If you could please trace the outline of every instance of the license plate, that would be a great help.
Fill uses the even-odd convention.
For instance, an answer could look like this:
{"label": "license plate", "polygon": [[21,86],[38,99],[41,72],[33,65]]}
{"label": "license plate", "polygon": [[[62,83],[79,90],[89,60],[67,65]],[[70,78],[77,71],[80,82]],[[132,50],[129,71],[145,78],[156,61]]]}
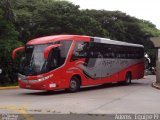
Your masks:
{"label": "license plate", "polygon": [[26,85],[26,88],[30,88],[31,86],[30,85]]}
{"label": "license plate", "polygon": [[49,84],[49,86],[50,88],[55,87],[56,87],[56,84]]}

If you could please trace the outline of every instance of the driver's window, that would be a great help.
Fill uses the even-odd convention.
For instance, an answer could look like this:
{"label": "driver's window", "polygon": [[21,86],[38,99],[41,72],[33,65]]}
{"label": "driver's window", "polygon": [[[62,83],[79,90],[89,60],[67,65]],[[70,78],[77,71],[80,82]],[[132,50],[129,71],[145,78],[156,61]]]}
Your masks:
{"label": "driver's window", "polygon": [[69,50],[71,46],[72,40],[61,40],[63,41],[59,41],[55,44],[59,43],[57,44],[62,44],[62,46],[55,48],[50,52],[48,62],[48,66],[49,70],[52,70],[57,68],[63,65],[65,62],[67,58]]}
{"label": "driver's window", "polygon": [[60,49],[58,48],[56,48],[52,50],[50,58],[50,67],[49,65],[50,70],[57,68],[59,66],[60,58]]}

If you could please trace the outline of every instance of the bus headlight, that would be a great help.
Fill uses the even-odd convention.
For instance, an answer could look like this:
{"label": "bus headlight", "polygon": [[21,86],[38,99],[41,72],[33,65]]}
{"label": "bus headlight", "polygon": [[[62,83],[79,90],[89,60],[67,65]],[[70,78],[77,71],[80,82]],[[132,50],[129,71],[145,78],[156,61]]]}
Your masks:
{"label": "bus headlight", "polygon": [[44,77],[38,79],[39,82],[46,80],[52,77],[53,75],[52,73],[51,75]]}
{"label": "bus headlight", "polygon": [[2,69],[0,69],[0,75],[2,73]]}
{"label": "bus headlight", "polygon": [[26,83],[28,82],[26,81],[28,81],[26,76],[19,74],[18,75],[18,80],[23,82]]}
{"label": "bus headlight", "polygon": [[53,76],[53,74],[50,75],[45,77],[41,76],[43,77],[36,79],[38,80],[29,80],[29,83],[33,83],[40,82],[46,80],[47,80]]}

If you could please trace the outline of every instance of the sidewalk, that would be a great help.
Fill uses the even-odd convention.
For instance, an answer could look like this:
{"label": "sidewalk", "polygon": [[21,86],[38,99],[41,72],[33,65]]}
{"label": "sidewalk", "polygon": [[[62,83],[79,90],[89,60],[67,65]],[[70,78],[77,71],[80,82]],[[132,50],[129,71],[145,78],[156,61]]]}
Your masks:
{"label": "sidewalk", "polygon": [[11,89],[18,89],[20,87],[18,86],[7,86],[5,87],[0,87],[0,90]]}

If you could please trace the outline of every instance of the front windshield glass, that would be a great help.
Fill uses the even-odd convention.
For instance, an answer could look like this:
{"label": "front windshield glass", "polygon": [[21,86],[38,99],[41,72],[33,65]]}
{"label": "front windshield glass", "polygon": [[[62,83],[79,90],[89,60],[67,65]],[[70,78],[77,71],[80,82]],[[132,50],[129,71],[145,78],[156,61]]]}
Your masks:
{"label": "front windshield glass", "polygon": [[[54,43],[39,45],[27,45],[25,48],[25,54],[21,59],[20,65],[19,68],[19,73],[23,75],[37,75],[53,70],[58,68],[64,64],[67,58],[68,53],[72,43],[72,40],[60,40],[62,41],[57,41]],[[49,46],[54,44],[62,44],[62,46],[58,47],[55,48],[50,51],[49,56],[47,60],[44,59],[44,50]]]}
{"label": "front windshield glass", "polygon": [[20,73],[26,75],[35,75],[40,74],[44,72],[45,72],[46,61],[45,61],[43,53],[44,53],[44,49],[50,45],[52,44],[44,44],[42,45],[30,45],[26,46],[25,50],[25,54],[24,57],[22,57],[20,65],[19,70]]}

